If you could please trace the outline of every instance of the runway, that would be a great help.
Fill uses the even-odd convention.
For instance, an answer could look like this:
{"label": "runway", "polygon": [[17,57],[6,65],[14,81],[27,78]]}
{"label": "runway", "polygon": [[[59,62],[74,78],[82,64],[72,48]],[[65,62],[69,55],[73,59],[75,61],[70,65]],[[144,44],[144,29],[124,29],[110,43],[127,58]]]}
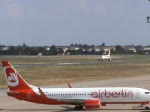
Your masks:
{"label": "runway", "polygon": [[[0,111],[4,111],[12,112],[16,111],[20,112],[24,112],[28,111],[33,112],[61,112],[66,111],[71,112],[69,111],[76,112],[73,110],[73,106],[68,105],[68,110],[66,105],[44,105],[38,104],[22,101],[17,100],[14,98],[8,97],[4,91],[2,91],[0,95]],[[72,84],[74,88],[75,87],[117,87],[115,86],[120,87],[139,87],[147,89],[150,89],[150,76],[148,75],[146,76],[135,77],[129,78],[122,78],[105,80],[89,82],[75,83]],[[119,104],[110,105],[103,107],[99,110],[83,110],[80,112],[84,111],[89,112],[100,112],[98,111],[107,112],[143,112],[148,112],[148,110],[132,110],[132,106],[136,106],[138,104],[134,105],[133,104],[131,105],[129,104],[125,105]],[[46,86],[49,87],[67,87],[67,84],[62,84],[64,85]]]}

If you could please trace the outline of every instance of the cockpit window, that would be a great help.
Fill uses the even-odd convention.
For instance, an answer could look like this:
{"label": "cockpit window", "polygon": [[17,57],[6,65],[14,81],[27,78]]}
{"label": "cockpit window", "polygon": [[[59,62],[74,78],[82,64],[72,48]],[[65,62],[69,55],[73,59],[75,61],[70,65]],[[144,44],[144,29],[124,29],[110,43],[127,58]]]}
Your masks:
{"label": "cockpit window", "polygon": [[145,94],[150,94],[150,92],[145,92]]}

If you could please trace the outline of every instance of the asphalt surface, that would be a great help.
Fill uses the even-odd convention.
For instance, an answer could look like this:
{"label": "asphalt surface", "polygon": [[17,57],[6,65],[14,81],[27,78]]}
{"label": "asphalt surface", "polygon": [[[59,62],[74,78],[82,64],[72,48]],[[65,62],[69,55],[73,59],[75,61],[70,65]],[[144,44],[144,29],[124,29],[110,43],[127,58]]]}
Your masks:
{"label": "asphalt surface", "polygon": [[[18,99],[12,98],[7,96],[5,90],[1,90],[3,91],[0,91],[0,111],[9,112],[28,112],[26,111],[35,112],[62,112],[66,111],[71,112],[77,112],[73,110],[73,106],[68,105],[70,106],[67,107],[66,105],[46,105],[38,104],[22,101],[16,100]],[[97,81],[90,82],[74,83],[72,84],[74,88],[75,87],[139,87],[147,89],[150,89],[150,75],[146,76],[136,77],[129,78],[113,79]],[[82,110],[81,112],[85,111],[88,112],[100,112],[98,111],[107,112],[150,112],[150,110],[132,110],[133,105],[134,106],[139,106],[136,104],[137,105],[131,104],[124,104],[126,105],[120,104],[112,104],[107,106],[100,108],[102,109],[96,110]],[[46,86],[49,87],[66,87],[69,85],[65,84],[64,85]]]}

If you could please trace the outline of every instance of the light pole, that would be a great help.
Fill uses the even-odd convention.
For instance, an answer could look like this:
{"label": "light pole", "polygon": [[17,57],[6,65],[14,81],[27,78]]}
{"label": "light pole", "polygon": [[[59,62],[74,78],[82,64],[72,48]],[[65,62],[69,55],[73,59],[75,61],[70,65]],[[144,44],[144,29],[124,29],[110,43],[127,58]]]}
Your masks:
{"label": "light pole", "polygon": [[147,16],[147,23],[150,23],[150,16]]}
{"label": "light pole", "polygon": [[[150,16],[147,16],[147,23],[150,23]],[[150,0],[147,0],[149,1],[150,1]]]}

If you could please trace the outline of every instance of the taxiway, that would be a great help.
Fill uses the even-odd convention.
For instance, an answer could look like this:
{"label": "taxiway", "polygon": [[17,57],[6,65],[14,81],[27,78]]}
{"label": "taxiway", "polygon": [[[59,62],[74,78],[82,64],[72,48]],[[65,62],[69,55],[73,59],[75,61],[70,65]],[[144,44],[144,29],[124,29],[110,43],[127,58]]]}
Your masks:
{"label": "taxiway", "polygon": [[[18,99],[12,98],[7,96],[5,91],[1,91],[0,94],[0,111],[7,111],[12,112],[16,111],[23,112],[29,111],[34,112],[55,112],[72,111],[76,112],[73,110],[73,106],[69,105],[68,104],[68,108],[66,105],[46,105],[38,104],[22,101],[16,100]],[[138,87],[148,89],[150,89],[150,75],[145,75],[145,76],[126,78],[122,78],[105,80],[89,82],[75,83],[72,84],[74,88],[75,87],[126,87],[124,86],[131,87]],[[110,105],[103,107],[99,110],[82,110],[88,112],[94,111],[92,112],[100,112],[98,111],[107,112],[143,112],[150,111],[150,110],[132,110],[132,106],[139,106],[136,104],[137,105],[129,104],[124,104],[126,105],[118,104],[114,104]],[[67,82],[66,83],[66,84],[60,85],[46,86],[49,87],[68,87]]]}

